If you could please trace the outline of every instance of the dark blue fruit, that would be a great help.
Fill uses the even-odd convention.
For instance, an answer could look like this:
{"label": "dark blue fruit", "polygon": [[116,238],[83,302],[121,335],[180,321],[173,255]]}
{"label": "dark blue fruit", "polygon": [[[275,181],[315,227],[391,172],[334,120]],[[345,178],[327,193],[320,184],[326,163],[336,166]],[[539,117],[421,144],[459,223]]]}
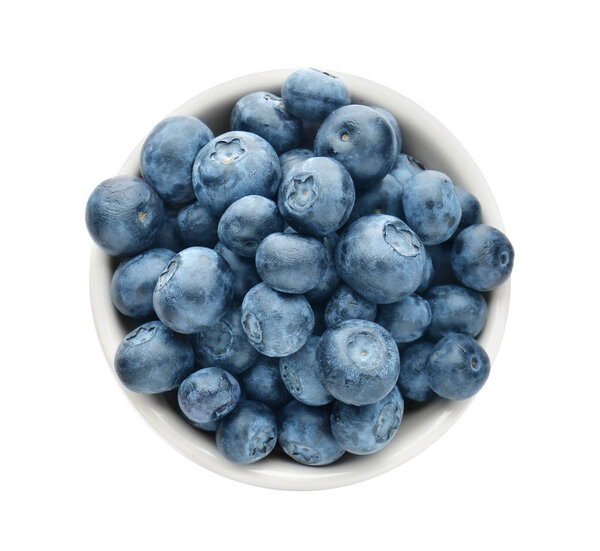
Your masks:
{"label": "dark blue fruit", "polygon": [[184,380],[178,390],[178,402],[182,412],[192,421],[199,423],[207,423],[219,420],[235,409],[240,399],[241,392],[239,383],[231,374],[224,370],[216,367],[209,367],[195,372]]}
{"label": "dark blue fruit", "polygon": [[331,157],[343,164],[350,174],[356,186],[376,183],[392,170],[397,158],[398,149],[394,130],[386,118],[373,108],[362,105],[349,105],[338,109],[328,116],[319,129],[316,136],[314,147],[315,153],[319,156]]}
{"label": "dark blue fruit", "polygon": [[232,131],[216,137],[200,150],[194,162],[192,177],[195,194],[199,201],[209,207],[214,214],[221,215],[228,206],[238,199],[247,195],[260,195],[271,198],[275,195],[280,182],[281,173],[279,159],[275,151],[269,143],[258,135],[246,132]]}
{"label": "dark blue fruit", "polygon": [[151,247],[157,237],[166,217],[163,202],[151,186],[142,179],[131,176],[117,176],[104,181],[98,185],[87,200],[85,219],[88,231],[96,244],[109,255],[118,256],[133,256]]}
{"label": "dark blue fruit", "polygon": [[249,290],[242,303],[242,325],[247,336],[251,343],[261,354],[272,357],[281,357],[289,355],[300,349],[306,342],[314,327],[314,315],[308,302],[304,296],[286,294],[276,291],[262,283]]}
{"label": "dark blue fruit", "polygon": [[169,117],[162,121],[151,131],[142,148],[141,157],[141,167],[144,178],[157,192],[165,202],[172,204],[180,204],[188,202],[194,199],[194,192],[192,184],[192,166],[198,152],[215,136],[205,123],[195,117],[187,116]]}
{"label": "dark blue fruit", "polygon": [[223,316],[232,299],[233,275],[227,262],[213,250],[202,247],[192,247],[179,252],[169,263],[159,277],[154,291],[153,300],[154,308],[160,320],[176,332],[188,334],[196,333],[212,325]]}
{"label": "dark blue fruit", "polygon": [[316,352],[319,341],[319,337],[312,335],[301,349],[295,353],[279,360],[279,369],[281,378],[290,394],[299,401],[305,404],[313,406],[324,405],[333,401],[333,396],[326,390],[321,381],[316,358]]}
{"label": "dark blue fruit", "polygon": [[332,433],[330,423],[330,406],[312,407],[293,400],[283,408],[279,418],[278,432],[279,436],[279,443],[285,453],[299,463],[312,466],[323,465],[333,463],[343,455],[344,451],[335,440]]}
{"label": "dark blue fruit", "polygon": [[487,305],[485,299],[481,293],[458,285],[443,285],[432,287],[425,296],[431,308],[431,323],[428,329],[431,339],[438,340],[450,333],[462,333],[474,337],[480,334],[485,325],[487,317]]}
{"label": "dark blue fruit", "polygon": [[471,397],[480,390],[487,380],[490,370],[490,361],[485,351],[477,341],[470,336],[454,333],[443,338],[434,346],[426,367],[426,372],[429,384],[433,391],[441,397],[453,400],[461,400]]}
{"label": "dark blue fruit", "polygon": [[512,271],[514,260],[514,250],[509,240],[500,230],[484,224],[476,224],[466,228],[459,233],[454,242],[451,255],[451,263],[452,269],[457,278],[466,286],[479,291],[488,291],[496,288],[508,279]]}
{"label": "dark blue fruit", "polygon": [[306,121],[321,121],[337,108],[349,104],[351,100],[349,91],[345,83],[334,76],[311,68],[307,68],[296,71],[288,76],[282,87],[282,97],[288,111],[297,117]]}
{"label": "dark blue fruit", "polygon": [[345,451],[360,455],[372,454],[380,450],[388,444],[397,432],[403,417],[404,407],[403,398],[395,385],[389,394],[374,404],[358,406],[345,404],[339,401],[334,404],[331,415],[331,428],[335,439]]}
{"label": "dark blue fruit", "polygon": [[283,100],[279,97],[269,92],[260,91],[248,94],[237,101],[232,111],[231,118],[231,130],[251,132],[260,136],[270,143],[278,154],[282,153],[299,146],[302,138],[302,121],[293,115],[285,108]]}
{"label": "dark blue fruit", "polygon": [[278,203],[280,211],[286,222],[298,232],[317,237],[323,237],[338,230],[347,220],[352,210],[355,199],[355,192],[353,183],[349,173],[340,163],[332,159],[323,157],[314,157],[295,165],[289,170],[286,180],[282,181],[278,195]]}
{"label": "dark blue fruit", "polygon": [[361,218],[349,226],[342,234],[336,248],[336,265],[338,273],[345,282],[366,299],[377,304],[393,303],[406,295],[413,293],[422,282],[425,265],[425,258],[424,248],[418,236],[400,219],[387,215],[373,215]]}
{"label": "dark blue fruit", "polygon": [[461,219],[461,206],[451,181],[446,175],[440,172],[430,170],[426,170],[416,174],[405,183],[402,198],[402,203],[406,221],[417,234],[425,245],[433,245],[441,243],[452,237]]}
{"label": "dark blue fruit", "polygon": [[321,241],[317,239],[296,234],[273,233],[265,238],[258,248],[256,255],[256,268],[263,281],[272,288],[285,293],[302,294],[317,286],[324,276],[327,268],[328,259],[326,251]]}
{"label": "dark blue fruit", "polygon": [[418,402],[425,402],[434,399],[436,395],[431,388],[428,381],[426,370],[426,366],[434,347],[433,343],[422,341],[414,344],[402,351],[402,365],[398,382],[398,386],[403,396],[408,399]]}
{"label": "dark blue fruit", "polygon": [[153,292],[159,276],[169,262],[176,255],[173,251],[162,249],[151,249],[121,264],[114,273],[111,282],[111,297],[114,305],[124,315],[136,318],[147,318],[154,315],[153,300]]}
{"label": "dark blue fruit", "polygon": [[177,334],[158,321],[151,321],[140,326],[125,336],[118,348],[115,357],[115,370],[122,384],[130,390],[136,392],[150,394],[165,392],[178,387],[181,383],[194,369],[194,356],[192,346],[184,336]]}
{"label": "dark blue fruit", "polygon": [[216,435],[216,443],[218,448],[227,459],[236,463],[245,464],[253,463],[267,456],[273,449],[277,441],[277,423],[274,415],[266,405],[252,401],[242,401],[235,410],[221,422]]}
{"label": "dark blue fruit", "polygon": [[457,230],[457,232],[473,224],[480,224],[482,220],[481,206],[477,198],[472,194],[470,192],[459,186],[455,185],[455,192],[459,200],[461,207],[461,218]]}
{"label": "dark blue fruit", "polygon": [[248,257],[254,257],[257,249],[262,240],[270,234],[283,231],[283,222],[276,203],[268,198],[257,195],[247,195],[231,204],[223,214],[218,224],[218,232],[219,240],[232,251],[241,256]]}
{"label": "dark blue fruit", "polygon": [[387,331],[376,323],[364,320],[346,320],[333,329],[328,329],[322,336],[317,349],[317,359],[320,375],[324,386],[336,399],[351,405],[362,405],[375,403],[387,395],[397,382],[400,369],[400,360],[397,346]]}

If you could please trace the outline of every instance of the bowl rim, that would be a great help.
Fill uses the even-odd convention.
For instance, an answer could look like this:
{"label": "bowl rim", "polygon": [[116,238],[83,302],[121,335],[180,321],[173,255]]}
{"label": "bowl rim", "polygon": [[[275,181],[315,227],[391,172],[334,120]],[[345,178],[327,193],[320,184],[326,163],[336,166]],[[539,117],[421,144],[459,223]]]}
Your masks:
{"label": "bowl rim", "polygon": [[[462,415],[474,398],[456,402],[441,400],[427,406],[430,418],[423,433],[417,422],[410,429],[411,441],[394,446],[401,433],[382,451],[371,456],[359,456],[324,467],[310,468],[286,459],[268,460],[249,465],[237,465],[221,457],[208,435],[194,429],[173,412],[169,413],[154,397],[132,393],[116,381],[141,415],[164,439],[182,454],[203,467],[234,480],[265,488],[289,490],[313,490],[339,487],[363,481],[387,472],[416,456],[444,434]],[[436,158],[436,168],[446,172],[468,190],[475,192],[481,203],[484,221],[504,231],[502,219],[493,195],[483,175],[466,150],[448,129],[423,108],[396,91],[364,78],[336,71],[327,71],[345,81],[351,91],[353,103],[377,104],[391,111],[400,121],[400,126],[414,129],[413,143],[424,148],[432,138],[441,150]],[[114,262],[112,258],[93,244],[90,265],[90,298],[94,322],[101,346],[113,375],[117,378],[113,368],[114,353],[124,333],[111,301],[109,287]],[[277,91],[293,69],[281,69],[250,74],[227,81],[198,94],[167,115],[194,115],[214,105],[221,106],[226,102],[232,103],[244,94],[258,90]],[[483,333],[478,337],[493,363],[502,339],[508,314],[510,298],[510,281],[488,294],[488,319]],[[121,167],[119,174],[139,175],[139,154],[145,140],[141,140]],[[406,416],[401,428],[408,422]]]}

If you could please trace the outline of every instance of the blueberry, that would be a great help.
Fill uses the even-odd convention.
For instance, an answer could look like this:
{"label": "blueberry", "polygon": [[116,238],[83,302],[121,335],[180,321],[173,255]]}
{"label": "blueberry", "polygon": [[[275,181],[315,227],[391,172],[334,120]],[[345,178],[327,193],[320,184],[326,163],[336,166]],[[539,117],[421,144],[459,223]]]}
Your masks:
{"label": "blueberry", "polygon": [[425,296],[431,308],[432,315],[428,333],[432,339],[438,340],[450,333],[462,333],[474,337],[480,334],[485,325],[487,314],[487,304],[482,294],[458,285],[442,285],[431,288]]}
{"label": "blueberry", "polygon": [[302,294],[317,286],[326,273],[328,259],[326,250],[322,243],[317,239],[296,234],[274,233],[265,238],[258,248],[256,255],[256,265],[258,273],[264,282],[275,290],[287,293]]}
{"label": "blueberry", "polygon": [[273,198],[279,185],[281,174],[279,159],[271,145],[261,137],[251,133],[239,131],[232,131],[219,136],[211,141],[200,150],[194,163],[192,176],[195,194],[199,201],[208,206],[214,214],[221,215],[230,204],[244,196],[252,194]]}
{"label": "blueberry", "polygon": [[402,147],[402,133],[398,122],[394,116],[390,112],[385,109],[381,107],[376,106],[372,106],[372,108],[379,112],[389,123],[393,128],[397,143],[397,151],[400,152]]}
{"label": "blueberry", "polygon": [[232,298],[233,274],[227,262],[213,250],[202,247],[192,247],[179,252],[169,263],[159,277],[154,291],[153,300],[154,308],[160,320],[173,330],[187,334],[196,333],[206,327],[212,326],[224,313]]}
{"label": "blueberry", "polygon": [[238,255],[246,257],[254,257],[261,241],[271,233],[283,231],[283,222],[276,203],[270,199],[257,195],[248,195],[232,203],[223,214],[218,224],[218,232],[219,240]]}
{"label": "blueberry", "polygon": [[285,108],[283,100],[279,97],[269,92],[260,91],[248,94],[237,101],[231,113],[231,130],[251,132],[260,136],[270,143],[278,154],[282,153],[299,146],[302,138],[302,121],[293,115]]}
{"label": "blueberry", "polygon": [[320,338],[313,335],[308,340],[304,346],[298,351],[293,354],[279,360],[279,369],[281,377],[289,393],[297,400],[305,404],[312,406],[318,406],[327,404],[333,400],[333,396],[326,390],[321,381],[317,366],[316,353],[317,348]]}
{"label": "blueberry", "polygon": [[218,218],[213,215],[209,209],[200,202],[196,201],[179,211],[177,218],[178,229],[181,236],[186,247],[198,246],[207,247],[213,247],[216,243],[218,239],[217,234]]}
{"label": "blueberry", "polygon": [[349,173],[338,161],[323,157],[315,157],[297,164],[290,169],[286,179],[279,188],[278,201],[279,208],[286,222],[298,232],[317,237],[323,237],[339,229],[346,221],[350,215],[355,201],[355,192],[353,183]]}
{"label": "blueberry", "polygon": [[270,358],[261,355],[256,362],[247,370],[241,376],[241,382],[248,399],[263,403],[273,410],[276,411],[280,409],[292,399],[280,375],[278,359]]}
{"label": "blueberry", "polygon": [[241,308],[239,304],[232,304],[227,310],[222,318],[213,325],[202,330],[194,336],[192,343],[196,354],[196,361],[203,367],[215,366],[226,370],[234,375],[238,375],[252,365],[260,355],[248,341],[242,327],[241,320]]}
{"label": "blueberry", "polygon": [[178,402],[182,412],[192,421],[198,423],[209,423],[221,419],[234,410],[240,400],[241,392],[239,383],[231,374],[224,370],[216,367],[208,367],[195,372],[188,376],[181,384],[178,391]]}
{"label": "blueberry", "polygon": [[315,153],[319,156],[331,157],[342,163],[348,171],[356,185],[363,185],[376,183],[392,170],[397,157],[397,144],[393,128],[386,119],[377,110],[361,105],[349,105],[336,110],[325,120],[317,133],[314,146]]}
{"label": "blueberry", "polygon": [[402,184],[404,184],[414,175],[425,170],[425,166],[412,157],[403,153],[399,153],[394,166],[390,173],[394,177]]}
{"label": "blueberry", "polygon": [[324,275],[321,279],[317,286],[308,291],[305,295],[309,301],[320,302],[328,298],[338,285],[340,280],[335,265],[335,250],[339,237],[336,233],[331,233],[321,239],[327,254],[327,267]]}
{"label": "blueberry", "polygon": [[432,259],[427,247],[425,247],[425,253],[426,259],[424,272],[422,281],[416,291],[418,294],[422,294],[426,292],[431,286],[433,282],[435,277],[435,273]]}
{"label": "blueberry", "polygon": [[454,242],[451,255],[451,263],[452,269],[457,278],[466,286],[479,291],[486,291],[494,289],[506,281],[509,277],[512,271],[514,260],[514,248],[508,239],[500,230],[484,224],[476,224],[466,228],[459,233]]}
{"label": "blueberry", "polygon": [[334,291],[327,304],[325,311],[325,323],[328,329],[338,326],[343,321],[354,319],[362,319],[374,322],[377,315],[377,306],[365,299],[349,287],[345,285],[341,285]]}
{"label": "blueberry", "polygon": [[474,224],[480,224],[482,220],[481,205],[475,196],[460,186],[455,185],[454,188],[461,206],[461,218],[458,226],[457,231]]}
{"label": "blueberry", "polygon": [[290,169],[294,166],[306,160],[315,156],[313,151],[309,149],[297,148],[298,149],[293,149],[284,153],[279,156],[281,171],[281,183],[285,180]]}
{"label": "blueberry", "polygon": [[346,320],[333,329],[328,329],[322,336],[317,349],[317,357],[319,372],[324,386],[336,399],[351,405],[362,405],[375,403],[387,395],[397,382],[400,369],[400,360],[397,346],[387,331],[378,324],[364,320]]}
{"label": "blueberry", "polygon": [[355,454],[362,455],[374,453],[380,450],[388,444],[396,433],[402,420],[404,409],[404,401],[398,389],[395,385],[388,395],[375,403],[361,406],[349,405],[338,401],[333,406],[331,416],[331,428],[335,439],[345,451]]}
{"label": "blueberry", "polygon": [[405,343],[414,341],[422,337],[432,321],[432,314],[430,306],[427,300],[418,295],[409,295],[402,298],[397,303],[381,305],[378,310],[377,323],[384,327],[388,331],[395,342],[400,343]]}
{"label": "blueberry", "polygon": [[[185,422],[195,428],[204,432],[216,432],[222,420],[218,420],[205,423],[194,422],[186,416],[180,408],[177,396],[178,392],[178,389],[166,394],[167,402],[175,408]],[[197,370],[194,368],[193,372]]]}
{"label": "blueberry", "polygon": [[441,244],[425,247],[427,253],[431,259],[433,270],[433,276],[429,286],[432,286],[446,284],[459,283],[452,269],[450,261],[453,241],[448,241]]}
{"label": "blueberry", "polygon": [[171,250],[176,253],[185,248],[182,238],[179,232],[177,221],[178,211],[176,210],[167,210],[166,213],[164,222],[159,232],[157,237],[153,243],[153,248],[159,248]]}
{"label": "blueberry", "polygon": [[115,370],[121,382],[131,391],[149,394],[165,392],[176,388],[194,369],[194,356],[192,346],[184,336],[176,334],[159,321],[151,321],[140,326],[125,336],[118,348],[115,357]]}
{"label": "blueberry", "polygon": [[282,88],[282,97],[288,111],[303,120],[316,122],[321,121],[337,108],[349,104],[351,100],[349,91],[346,84],[333,75],[310,68],[306,68],[294,72],[287,77]]}
{"label": "blueberry", "polygon": [[332,433],[330,423],[330,406],[315,407],[306,405],[294,400],[287,404],[283,409],[279,417],[278,440],[284,452],[293,459],[303,464],[313,466],[330,464],[337,460],[343,455],[344,451],[335,440]]}
{"label": "blueberry", "polygon": [[403,185],[398,182],[392,175],[386,175],[382,180],[364,191],[358,193],[355,202],[354,207],[348,220],[349,224],[362,217],[377,214],[386,214],[403,219],[402,200]]}
{"label": "blueberry", "polygon": [[229,264],[233,274],[233,298],[238,301],[242,301],[249,289],[260,283],[260,278],[256,270],[254,259],[247,258],[239,256],[219,242],[213,249]]}
{"label": "blueberry", "polygon": [[461,219],[461,207],[453,185],[448,176],[440,172],[430,170],[426,170],[416,174],[405,183],[402,202],[406,220],[409,225],[419,236],[425,245],[433,245],[441,243],[449,239],[454,233]]}
{"label": "blueberry", "polygon": [[402,352],[402,365],[398,382],[398,386],[403,396],[410,400],[417,402],[426,402],[435,398],[435,394],[429,385],[426,370],[426,366],[434,347],[433,343],[423,341],[411,345]]}
{"label": "blueberry", "polygon": [[114,256],[133,256],[151,247],[157,237],[166,217],[163,203],[152,187],[142,179],[131,176],[117,176],[103,182],[97,186],[88,199],[85,216],[87,228],[93,240],[104,252]]}
{"label": "blueberry", "polygon": [[336,248],[336,266],[338,273],[345,282],[363,297],[373,303],[380,304],[397,302],[403,296],[413,293],[422,281],[425,265],[425,257],[424,248],[418,236],[400,219],[387,215],[374,215],[361,218],[349,226],[342,234]]}
{"label": "blueberry", "polygon": [[273,450],[277,440],[277,424],[275,416],[266,405],[252,401],[242,401],[235,410],[222,421],[216,435],[216,444],[221,453],[231,461],[242,464],[250,464],[264,458]]}
{"label": "blueberry", "polygon": [[147,318],[154,315],[153,300],[153,292],[158,278],[166,266],[176,253],[165,249],[151,249],[119,265],[112,278],[110,287],[112,302],[123,315],[135,318]]}
{"label": "blueberry", "polygon": [[202,147],[215,137],[212,132],[200,119],[189,116],[178,116],[165,119],[161,122],[151,131],[142,148],[141,157],[141,167],[144,178],[157,192],[165,202],[173,204],[185,203],[194,199],[194,193],[191,176],[192,166],[196,156]]}
{"label": "blueberry", "polygon": [[426,367],[426,372],[429,384],[433,391],[441,397],[453,400],[460,400],[468,398],[477,393],[485,383],[489,375],[490,367],[490,361],[485,351],[477,341],[471,337],[457,333],[453,333],[443,338],[434,346]]}
{"label": "blueberry", "polygon": [[273,290],[263,283],[251,288],[244,298],[242,305],[242,325],[247,336],[253,346],[262,354],[272,357],[281,357],[289,355],[300,349],[305,343],[312,332],[314,325],[314,315],[308,302],[304,296],[286,294]]}

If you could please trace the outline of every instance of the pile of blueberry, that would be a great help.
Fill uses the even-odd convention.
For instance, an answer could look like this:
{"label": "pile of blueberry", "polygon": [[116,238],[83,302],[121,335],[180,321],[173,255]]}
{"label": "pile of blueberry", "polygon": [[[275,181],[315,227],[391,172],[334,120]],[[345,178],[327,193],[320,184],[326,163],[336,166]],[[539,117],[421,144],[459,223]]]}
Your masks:
{"label": "pile of blueberry", "polygon": [[490,370],[489,357],[476,340],[488,317],[485,293],[508,279],[513,266],[514,250],[503,232],[482,223],[479,200],[438,171],[428,169],[401,151],[402,135],[396,119],[383,108],[352,104],[349,90],[341,80],[310,68],[292,73],[283,84],[282,97],[261,90],[240,98],[231,112],[231,131],[217,137],[196,117],[171,117],[156,125],[141,150],[142,177],[118,176],[100,183],[87,202],[86,223],[93,240],[108,254],[124,259],[112,276],[111,297],[119,312],[142,323],[124,338],[115,356],[115,369],[122,383],[132,391],[151,394],[177,392],[177,404],[186,420],[202,431],[216,431],[217,448],[231,461],[249,464],[267,456],[277,444],[294,460],[310,466],[336,462],[344,453],[371,454],[383,448],[397,432],[407,403],[438,399],[465,400],[484,385]]}

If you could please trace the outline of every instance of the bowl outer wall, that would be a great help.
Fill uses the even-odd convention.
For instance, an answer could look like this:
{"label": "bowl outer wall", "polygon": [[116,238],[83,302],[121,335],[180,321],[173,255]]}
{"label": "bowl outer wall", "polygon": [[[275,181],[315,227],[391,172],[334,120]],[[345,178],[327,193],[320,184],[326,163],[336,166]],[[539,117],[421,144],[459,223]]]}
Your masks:
{"label": "bowl outer wall", "polygon": [[[205,468],[235,480],[267,488],[293,490],[311,490],[338,487],[366,480],[395,468],[424,450],[448,430],[462,414],[474,398],[455,402],[443,400],[432,403],[406,415],[396,436],[388,446],[376,454],[368,456],[352,456],[348,453],[338,462],[328,466],[309,468],[280,455],[271,456],[253,465],[236,465],[222,457],[214,442],[214,434],[201,432],[188,425],[171,407],[163,396],[144,395],[131,392],[119,385],[142,416],[178,451]],[[353,103],[382,106],[396,117],[403,132],[403,151],[416,157],[428,167],[445,172],[452,180],[477,196],[481,204],[484,222],[503,230],[503,224],[495,199],[480,170],[465,149],[451,133],[429,113],[406,97],[380,84],[353,75],[333,72],[345,81],[351,91]],[[226,82],[199,94],[169,114],[198,116],[218,135],[228,130],[229,114],[237,99],[251,91],[264,90],[279,94],[283,82],[291,70],[275,70],[245,76]],[[90,293],[94,322],[102,348],[113,373],[113,360],[117,347],[129,329],[112,304],[110,296],[110,282],[116,261],[93,245],[90,269]],[[499,348],[508,315],[510,295],[510,281],[488,294],[488,321],[479,339],[493,363]],[[119,174],[139,175],[142,140],[123,164]]]}

